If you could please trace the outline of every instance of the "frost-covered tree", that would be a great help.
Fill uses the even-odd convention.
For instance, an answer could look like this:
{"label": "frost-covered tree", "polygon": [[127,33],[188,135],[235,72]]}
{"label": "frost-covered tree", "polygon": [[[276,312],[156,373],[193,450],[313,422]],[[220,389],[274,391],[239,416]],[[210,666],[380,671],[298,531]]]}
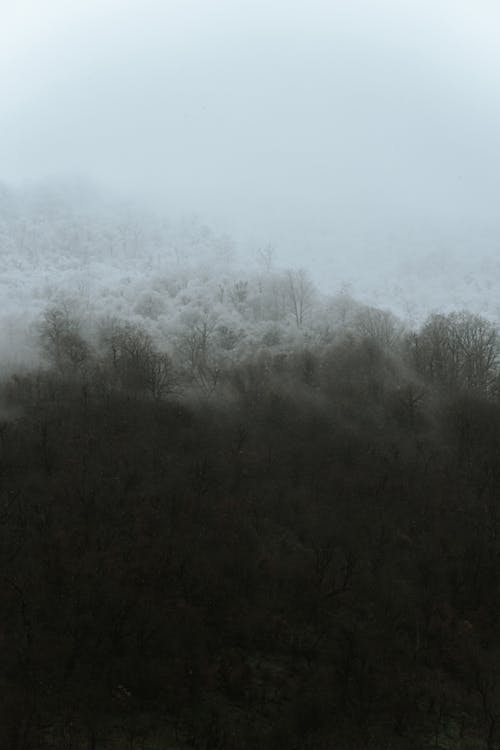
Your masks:
{"label": "frost-covered tree", "polygon": [[314,287],[305,269],[287,270],[285,285],[286,293],[286,297],[290,311],[296,324],[297,328],[302,328],[306,317],[311,309],[314,296]]}

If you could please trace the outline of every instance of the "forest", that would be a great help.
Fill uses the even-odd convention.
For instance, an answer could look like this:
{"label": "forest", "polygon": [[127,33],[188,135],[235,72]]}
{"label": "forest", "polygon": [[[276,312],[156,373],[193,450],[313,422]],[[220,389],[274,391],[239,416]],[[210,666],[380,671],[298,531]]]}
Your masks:
{"label": "forest", "polygon": [[[500,513],[500,388],[499,335],[495,324],[471,312],[432,313],[414,330],[387,311],[357,303],[344,293],[322,302],[306,271],[267,269],[258,277],[196,287],[206,294],[191,313],[163,340],[138,318],[86,313],[68,299],[49,300],[29,329],[38,362],[5,368],[0,389],[0,591],[1,717],[2,746],[13,750],[197,748],[201,749],[462,748],[493,750],[500,743]],[[143,321],[156,318],[148,306]],[[216,305],[231,311],[217,316]]]}
{"label": "forest", "polygon": [[0,0],[0,750],[500,750],[500,37],[500,2],[456,0]]}

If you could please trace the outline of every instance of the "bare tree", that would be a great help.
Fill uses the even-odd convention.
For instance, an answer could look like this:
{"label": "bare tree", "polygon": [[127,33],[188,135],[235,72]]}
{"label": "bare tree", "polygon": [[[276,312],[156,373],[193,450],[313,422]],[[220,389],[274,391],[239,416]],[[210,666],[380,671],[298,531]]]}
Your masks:
{"label": "bare tree", "polygon": [[90,357],[90,347],[80,333],[80,325],[78,320],[71,314],[65,305],[50,307],[44,311],[42,318],[38,326],[39,344],[45,358],[60,371],[69,372],[76,372],[82,369]]}
{"label": "bare tree", "polygon": [[289,270],[286,275],[286,297],[289,309],[291,312],[298,328],[302,328],[305,316],[307,315],[311,308],[314,295],[314,287],[305,269],[299,269],[295,270]]}
{"label": "bare tree", "polygon": [[211,395],[218,384],[220,372],[219,368],[214,360],[212,350],[212,337],[215,327],[216,321],[212,320],[205,316],[190,325],[186,331],[179,337],[178,349],[192,380],[205,395]]}
{"label": "bare tree", "polygon": [[229,296],[232,303],[237,310],[241,310],[248,297],[248,282],[241,280],[236,282],[235,282],[229,290]]}
{"label": "bare tree", "polygon": [[147,389],[151,395],[156,400],[160,400],[166,396],[178,392],[180,385],[178,377],[172,362],[167,353],[152,351],[145,364],[145,380]]}
{"label": "bare tree", "polygon": [[497,375],[498,353],[498,334],[493,324],[480,316],[465,312],[455,312],[447,315],[435,314],[430,317],[420,332],[410,338],[410,346],[414,365],[424,376],[447,387],[471,390],[487,393],[492,389]]}
{"label": "bare tree", "polygon": [[400,340],[403,331],[403,327],[395,315],[388,311],[382,310],[372,307],[366,307],[357,313],[354,324],[355,329],[361,336],[369,338],[375,341],[384,347],[391,348]]}
{"label": "bare tree", "polygon": [[257,257],[266,272],[270,273],[273,268],[274,264],[275,254],[275,247],[271,243],[267,243],[266,245],[258,249],[257,253]]}
{"label": "bare tree", "polygon": [[101,344],[104,348],[106,357],[115,376],[122,388],[137,393],[141,392],[148,393],[155,399],[160,399],[177,390],[179,385],[178,377],[169,356],[164,352],[157,351],[150,336],[142,327],[128,323],[122,324],[112,323],[101,330]]}

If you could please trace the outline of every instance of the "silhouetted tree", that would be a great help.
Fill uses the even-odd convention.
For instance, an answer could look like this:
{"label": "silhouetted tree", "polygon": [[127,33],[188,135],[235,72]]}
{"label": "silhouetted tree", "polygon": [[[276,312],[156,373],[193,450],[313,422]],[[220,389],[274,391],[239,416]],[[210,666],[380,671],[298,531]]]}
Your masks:
{"label": "silhouetted tree", "polygon": [[89,346],[80,333],[80,325],[77,319],[71,315],[68,309],[63,305],[51,307],[45,310],[38,327],[39,342],[43,354],[50,364],[61,372],[80,372],[90,358],[91,351]]}

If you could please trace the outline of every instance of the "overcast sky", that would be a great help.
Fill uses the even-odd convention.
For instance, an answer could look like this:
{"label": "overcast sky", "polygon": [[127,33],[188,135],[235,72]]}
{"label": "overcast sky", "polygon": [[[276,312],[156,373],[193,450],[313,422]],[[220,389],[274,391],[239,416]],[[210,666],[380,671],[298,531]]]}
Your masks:
{"label": "overcast sky", "polygon": [[500,7],[496,0],[71,0],[0,0],[0,180],[13,181],[75,174],[162,203],[169,212],[198,212],[203,218],[238,234],[292,246],[306,255],[353,244],[381,251],[406,243],[432,244],[438,238],[482,237],[481,242],[500,248],[496,239],[500,221]]}

